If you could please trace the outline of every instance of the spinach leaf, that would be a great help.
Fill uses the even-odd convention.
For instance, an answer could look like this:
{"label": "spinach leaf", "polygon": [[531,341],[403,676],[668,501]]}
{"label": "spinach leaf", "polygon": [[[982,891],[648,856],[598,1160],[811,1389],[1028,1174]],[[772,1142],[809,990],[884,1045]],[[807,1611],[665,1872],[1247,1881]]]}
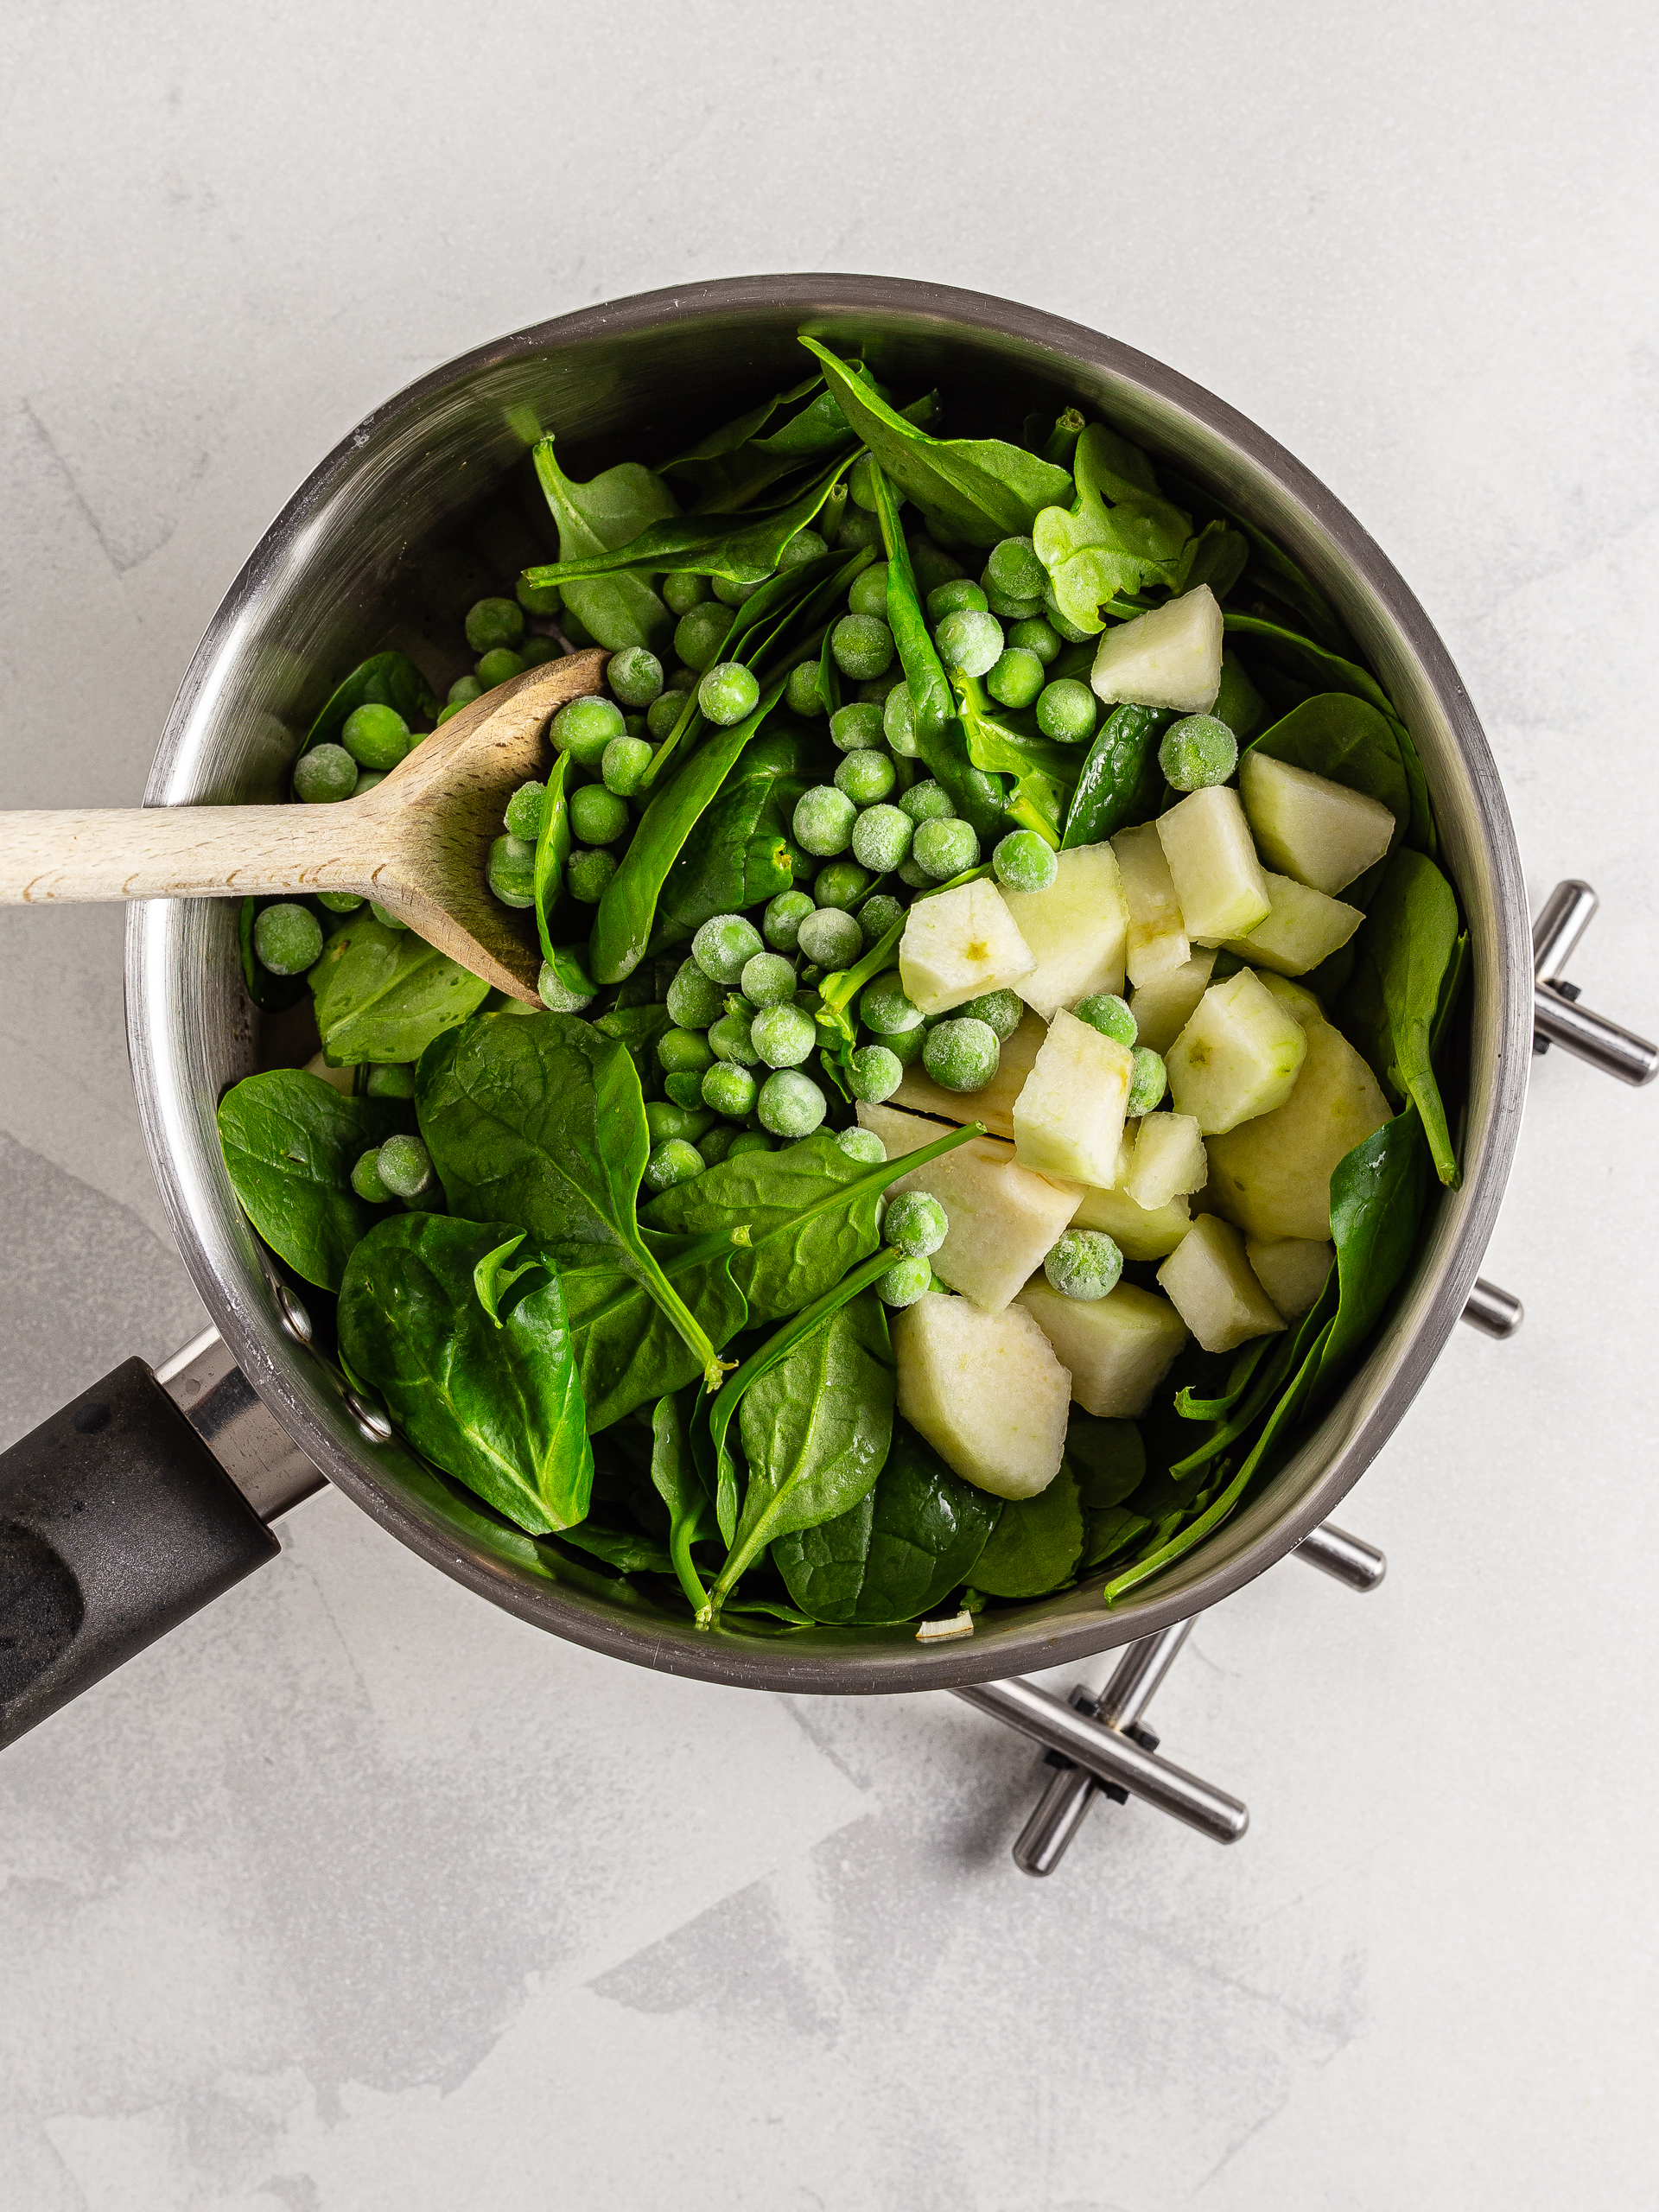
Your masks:
{"label": "spinach leaf", "polygon": [[920,508],[931,530],[986,549],[1011,535],[1029,535],[1039,512],[1069,496],[1071,481],[1066,472],[1016,446],[995,440],[938,441],[883,401],[842,361],[815,340],[803,334],[799,340],[821,362],[827,386],[837,398],[848,420],[893,483]]}
{"label": "spinach leaf", "polygon": [[973,1587],[988,1596],[1014,1599],[1035,1597],[1058,1588],[1072,1579],[1084,1550],[1085,1531],[1077,1477],[1069,1461],[1042,1491],[1027,1498],[1004,1501],[990,1537],[972,1571]]}
{"label": "spinach leaf", "polygon": [[372,702],[392,707],[411,728],[435,721],[440,704],[418,668],[401,652],[391,651],[375,654],[351,671],[334,690],[310,726],[301,750],[302,755],[321,743],[335,741],[346,719],[359,706]]}
{"label": "spinach leaf", "polygon": [[1173,1408],[1181,1418],[1207,1421],[1223,1421],[1232,1410],[1249,1384],[1256,1368],[1275,1341],[1271,1336],[1252,1339],[1239,1349],[1230,1368],[1223,1390],[1208,1397],[1197,1396],[1185,1386],[1177,1393]]}
{"label": "spinach leaf", "polygon": [[[532,454],[537,474],[558,529],[561,565],[605,556],[637,538],[646,528],[677,513],[677,501],[660,478],[638,463],[625,462],[581,485],[565,477],[555,455],[553,438],[545,436],[536,444]],[[665,644],[673,626],[668,610],[645,575],[608,568],[601,557],[595,573],[582,572],[563,592],[564,602],[600,645],[613,650],[627,645]],[[534,580],[544,577],[539,567],[525,572]]]}
{"label": "spinach leaf", "polygon": [[531,1535],[569,1528],[587,1511],[594,1468],[559,1279],[553,1268],[537,1265],[538,1282],[501,1312],[485,1308],[476,1282],[512,1233],[505,1225],[409,1212],[384,1219],[357,1245],[346,1268],[339,1313],[340,1344],[346,1365],[380,1392],[394,1421],[417,1451]]}
{"label": "spinach leaf", "polygon": [[1063,850],[1103,842],[1121,830],[1154,817],[1164,785],[1157,753],[1162,735],[1178,717],[1170,711],[1123,703],[1115,709],[1095,737],[1084,762],[1072,794],[1061,842]]}
{"label": "spinach leaf", "polygon": [[1182,550],[1175,590],[1181,594],[1206,585],[1218,602],[1224,600],[1243,575],[1250,556],[1250,543],[1242,533],[1219,520],[1206,524]]}
{"label": "spinach leaf", "polygon": [[684,1391],[661,1396],[653,1407],[651,1481],[670,1512],[669,1547],[671,1567],[695,1614],[708,1604],[708,1593],[692,1558],[692,1545],[715,1532],[712,1503],[696,1472],[690,1449],[689,1429],[690,1408]]}
{"label": "spinach leaf", "polygon": [[467,1019],[486,996],[490,987],[411,931],[389,929],[362,909],[330,938],[308,977],[326,1060],[332,1065],[413,1062],[437,1036]]}
{"label": "spinach leaf", "polygon": [[632,1059],[643,1089],[659,1073],[656,1048],[658,1039],[674,1024],[665,1005],[653,1003],[616,1008],[594,1020],[593,1026],[603,1035],[623,1044]]}
{"label": "spinach leaf", "polygon": [[1308,639],[1333,653],[1352,657],[1352,640],[1330,600],[1281,549],[1252,524],[1178,472],[1166,469],[1166,479],[1174,493],[1195,512],[1224,521],[1245,539],[1250,552],[1243,580],[1282,605]]}
{"label": "spinach leaf", "polygon": [[544,1245],[587,1247],[594,1262],[631,1275],[659,1307],[714,1388],[724,1370],[709,1334],[682,1300],[640,1234],[635,1216],[636,1196],[650,1147],[639,1077],[626,1047],[576,1016],[485,1014],[429,1047],[416,1073],[420,1128],[454,1212],[474,1218],[506,1221]]}
{"label": "spinach leaf", "polygon": [[683,943],[707,919],[754,906],[791,887],[794,878],[789,828],[796,804],[809,784],[809,764],[815,748],[804,734],[785,730],[763,736],[753,744],[701,817],[663,882],[651,943],[652,951]]}
{"label": "spinach leaf", "polygon": [[344,1096],[328,1082],[301,1069],[283,1069],[251,1075],[233,1086],[219,1104],[218,1127],[226,1168],[239,1202],[264,1243],[307,1281],[337,1292],[351,1251],[382,1211],[357,1197],[351,1185],[351,1170],[362,1154],[409,1122],[404,1103]]}
{"label": "spinach leaf", "polygon": [[1091,423],[1079,437],[1074,460],[1075,499],[1069,512],[1055,501],[1036,516],[1031,535],[1061,610],[1073,625],[1093,634],[1104,627],[1103,610],[1116,600],[1153,585],[1181,589],[1183,552],[1192,537],[1190,517],[1162,498],[1146,454],[1099,423]]}
{"label": "spinach leaf", "polygon": [[1367,1039],[1375,1065],[1396,1096],[1415,1102],[1440,1180],[1455,1188],[1460,1176],[1432,1058],[1439,1012],[1459,962],[1459,922],[1455,893],[1436,865],[1417,852],[1403,848],[1389,860],[1356,940],[1354,978],[1344,1003],[1344,1014]]}
{"label": "spinach leaf", "polygon": [[1331,1183],[1332,1237],[1336,1246],[1339,1303],[1321,1355],[1316,1388],[1319,1399],[1328,1400],[1380,1318],[1410,1262],[1431,1185],[1430,1147],[1416,1108],[1408,1104],[1403,1112],[1349,1153],[1332,1173]]}
{"label": "spinach leaf", "polygon": [[545,1277],[548,1264],[537,1254],[515,1267],[508,1265],[525,1242],[524,1231],[518,1231],[483,1255],[474,1269],[474,1287],[480,1306],[498,1328],[504,1324],[503,1303],[520,1282],[531,1283],[531,1287],[539,1287],[530,1279]]}
{"label": "spinach leaf", "polygon": [[[569,754],[559,751],[548,776],[533,863],[534,907],[538,936],[543,959],[559,968],[560,959],[551,936],[551,912],[562,885],[563,869],[573,844],[566,788]],[[562,973],[561,980],[570,981]]]}
{"label": "spinach leaf", "polygon": [[1265,702],[1230,647],[1223,652],[1220,688],[1211,713],[1232,731],[1241,748],[1245,747],[1261,728],[1267,712]]}
{"label": "spinach leaf", "polygon": [[561,1541],[591,1554],[622,1573],[642,1573],[672,1574],[674,1563],[667,1548],[636,1530],[618,1529],[594,1522],[590,1519],[560,1532]]}
{"label": "spinach leaf", "polygon": [[[847,1511],[874,1483],[890,1447],[894,1401],[893,1366],[884,1308],[874,1291],[861,1286],[855,1294],[801,1331],[782,1356],[760,1367],[737,1409],[749,1478],[728,1557],[698,1620],[710,1626],[745,1570],[778,1537]],[[880,1255],[849,1282],[880,1264]]]}
{"label": "spinach leaf", "polygon": [[[562,1254],[562,1273],[575,1354],[592,1432],[597,1433],[663,1393],[694,1382],[702,1370],[698,1354],[686,1342],[674,1321],[632,1277],[611,1266],[574,1263],[569,1253]],[[727,1232],[718,1250],[673,1254],[647,1242],[671,1283],[711,1343],[721,1351],[744,1328],[748,1317],[745,1299],[732,1280],[730,1234]]]}
{"label": "spinach leaf", "polygon": [[1146,1450],[1138,1426],[1131,1420],[1096,1418],[1074,1407],[1068,1426],[1065,1456],[1077,1484],[1084,1534],[1077,1572],[1085,1572],[1103,1563],[1147,1529],[1147,1521],[1128,1506],[1146,1476]]}
{"label": "spinach leaf", "polygon": [[1324,692],[1307,698],[1262,733],[1248,749],[1304,769],[1379,800],[1395,817],[1396,843],[1411,820],[1411,794],[1394,721],[1368,702],[1350,693]]}
{"label": "spinach leaf", "polygon": [[796,1605],[817,1622],[836,1624],[887,1624],[925,1616],[970,1574],[992,1531],[998,1502],[951,1472],[905,1421],[895,1416],[890,1450],[874,1484],[849,1510],[775,1540],[770,1554]]}

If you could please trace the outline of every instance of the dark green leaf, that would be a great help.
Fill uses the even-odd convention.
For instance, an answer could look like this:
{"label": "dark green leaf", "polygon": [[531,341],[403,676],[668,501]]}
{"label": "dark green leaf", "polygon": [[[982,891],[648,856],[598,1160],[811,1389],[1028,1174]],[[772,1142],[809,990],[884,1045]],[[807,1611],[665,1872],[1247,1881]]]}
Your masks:
{"label": "dark green leaf", "polygon": [[1102,1564],[1146,1529],[1144,1518],[1127,1507],[1146,1476],[1146,1452],[1140,1431],[1133,1420],[1094,1418],[1073,1406],[1067,1430],[1066,1459],[1076,1481],[1085,1537],[1077,1572],[1086,1572]]}
{"label": "dark green leaf", "polygon": [[[534,858],[533,881],[536,922],[543,958],[559,969],[561,957],[551,936],[551,912],[561,887],[563,868],[572,845],[566,787],[569,754],[559,751],[548,776]],[[562,970],[561,980],[570,981]]]}
{"label": "dark green leaf", "polygon": [[1205,585],[1218,601],[1224,600],[1243,574],[1250,556],[1249,541],[1239,531],[1218,520],[1207,524],[1184,548],[1175,590],[1181,595]]}
{"label": "dark green leaf", "polygon": [[326,1059],[333,1065],[414,1062],[436,1036],[464,1021],[486,997],[490,987],[411,931],[389,929],[365,910],[354,913],[328,942],[308,977]]}
{"label": "dark green leaf", "polygon": [[767,515],[698,514],[653,522],[627,543],[577,558],[536,567],[524,572],[534,584],[556,584],[562,591],[588,577],[616,578],[631,572],[703,574],[738,583],[760,583],[772,575],[785,545],[816,517],[832,484],[851,462],[850,452],[813,476],[804,491],[782,507]]}
{"label": "dark green leaf", "polygon": [[218,1127],[228,1174],[239,1201],[264,1243],[308,1282],[337,1292],[350,1253],[381,1211],[357,1197],[351,1186],[351,1170],[362,1154],[410,1122],[405,1103],[343,1096],[333,1084],[302,1070],[283,1069],[248,1076],[227,1093],[219,1107]]}
{"label": "dark green leaf", "polygon": [[1432,1058],[1438,1014],[1459,957],[1459,925],[1455,893],[1436,865],[1421,854],[1403,848],[1390,859],[1356,940],[1356,984],[1350,988],[1357,1024],[1369,1033],[1374,1052],[1382,1041],[1376,1033],[1378,1015],[1387,1047],[1386,1076],[1397,1097],[1409,1096],[1416,1104],[1440,1181],[1455,1188],[1459,1169]]}
{"label": "dark green leaf", "polygon": [[1158,762],[1158,747],[1164,733],[1178,717],[1169,711],[1125,703],[1116,707],[1095,737],[1080,770],[1065,821],[1061,846],[1065,849],[1104,842],[1121,830],[1153,818],[1163,790],[1163,776]]}
{"label": "dark green leaf", "polygon": [[[607,555],[636,539],[646,528],[677,513],[677,501],[662,480],[638,463],[625,462],[581,485],[566,479],[555,456],[553,439],[548,436],[535,445],[533,463],[559,531],[561,564]],[[673,625],[664,604],[644,575],[607,569],[601,561],[601,573],[575,580],[563,594],[566,604],[599,645],[614,650],[631,645],[665,645]],[[526,573],[541,577],[539,569]]]}
{"label": "dark green leaf", "polygon": [[1339,1301],[1317,1377],[1319,1396],[1328,1399],[1380,1319],[1411,1259],[1433,1179],[1429,1150],[1416,1109],[1411,1106],[1349,1153],[1332,1173],[1331,1185],[1332,1237],[1336,1246]]}
{"label": "dark green leaf", "polygon": [[596,1019],[593,1025],[601,1033],[623,1044],[632,1057],[643,1089],[660,1071],[656,1050],[660,1037],[674,1024],[665,1005],[654,1003],[617,1008]]}
{"label": "dark green leaf", "polygon": [[302,754],[319,744],[336,741],[346,719],[360,705],[373,703],[391,706],[412,728],[434,722],[439,711],[438,701],[416,666],[400,651],[378,653],[359,665],[336,687],[312,723],[301,750]]}
{"label": "dark green leaf", "polygon": [[695,1613],[701,1613],[709,1596],[693,1561],[691,1546],[701,1538],[715,1532],[712,1503],[697,1474],[692,1457],[689,1434],[690,1408],[686,1392],[660,1396],[652,1412],[652,1448],[650,1469],[652,1483],[669,1510],[671,1531],[669,1549],[673,1569]]}
{"label": "dark green leaf", "polygon": [[1077,1478],[1069,1462],[1043,1491],[1030,1497],[1005,1501],[994,1529],[972,1572],[973,1586],[988,1596],[1011,1599],[1032,1598],[1058,1588],[1073,1578],[1084,1552],[1085,1532]]}
{"label": "dark green leaf", "polygon": [[1262,728],[1268,715],[1264,700],[1230,648],[1224,649],[1220,688],[1211,713],[1228,726],[1243,748]]}
{"label": "dark green leaf", "polygon": [[[575,1353],[591,1428],[596,1433],[663,1393],[694,1382],[702,1370],[699,1357],[667,1313],[636,1280],[612,1267],[567,1264],[562,1270]],[[728,1251],[690,1261],[662,1257],[663,1272],[716,1351],[721,1350],[747,1325],[747,1305],[732,1281]]]}
{"label": "dark green leaf", "polygon": [[815,746],[804,734],[776,730],[754,741],[699,819],[662,884],[651,943],[653,950],[683,944],[707,919],[753,906],[790,887],[794,877],[788,831],[796,804],[807,786]]}
{"label": "dark green leaf", "polygon": [[639,1532],[599,1525],[589,1520],[561,1531],[561,1541],[588,1553],[622,1573],[649,1573],[669,1574],[675,1571],[669,1549]]}
{"label": "dark green leaf", "polygon": [[480,1257],[474,1271],[474,1288],[481,1307],[497,1327],[503,1325],[511,1307],[503,1306],[520,1282],[535,1288],[547,1271],[546,1262],[536,1253],[514,1268],[507,1264],[524,1243],[524,1232],[519,1231]]}

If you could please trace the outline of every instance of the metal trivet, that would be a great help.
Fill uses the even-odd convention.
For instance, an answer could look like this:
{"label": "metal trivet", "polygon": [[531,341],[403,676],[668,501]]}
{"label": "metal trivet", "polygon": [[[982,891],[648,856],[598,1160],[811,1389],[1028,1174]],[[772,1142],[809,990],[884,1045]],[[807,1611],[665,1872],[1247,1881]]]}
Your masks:
{"label": "metal trivet", "polygon": [[[1128,1643],[1101,1691],[1078,1685],[1063,1700],[1023,1677],[957,1688],[953,1694],[1042,1745],[1048,1774],[1042,1794],[1013,1847],[1014,1863],[1028,1875],[1046,1876],[1058,1865],[1094,1802],[1103,1796],[1122,1805],[1135,1796],[1222,1844],[1237,1841],[1249,1827],[1249,1811],[1242,1802],[1158,1755],[1160,1740],[1141,1717],[1194,1625],[1196,1616]],[[1645,1085],[1659,1072],[1659,1048],[1586,1008],[1562,972],[1599,906],[1595,892],[1574,879],[1557,885],[1535,922],[1534,1052],[1541,1055],[1553,1043],[1631,1085]],[[1372,1591],[1383,1580],[1387,1560],[1377,1548],[1328,1523],[1313,1529],[1294,1553],[1357,1592]],[[1461,1318],[1497,1339],[1513,1336],[1524,1317],[1520,1300],[1484,1280],[1477,1281]]]}

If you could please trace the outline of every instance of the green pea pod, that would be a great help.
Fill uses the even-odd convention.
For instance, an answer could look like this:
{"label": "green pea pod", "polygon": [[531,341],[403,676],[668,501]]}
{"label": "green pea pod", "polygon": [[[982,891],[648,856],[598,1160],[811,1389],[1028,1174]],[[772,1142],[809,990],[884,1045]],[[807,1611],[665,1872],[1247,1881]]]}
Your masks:
{"label": "green pea pod", "polygon": [[571,849],[572,840],[565,788],[569,755],[560,752],[548,777],[534,859],[533,884],[536,921],[543,959],[554,963],[557,957],[550,931],[550,911],[561,887],[563,867]]}
{"label": "green pea pod", "polygon": [[1092,742],[1073,793],[1061,842],[1062,850],[1103,842],[1123,828],[1152,817],[1163,783],[1157,756],[1160,738],[1177,717],[1170,711],[1124,703],[1114,710]]}

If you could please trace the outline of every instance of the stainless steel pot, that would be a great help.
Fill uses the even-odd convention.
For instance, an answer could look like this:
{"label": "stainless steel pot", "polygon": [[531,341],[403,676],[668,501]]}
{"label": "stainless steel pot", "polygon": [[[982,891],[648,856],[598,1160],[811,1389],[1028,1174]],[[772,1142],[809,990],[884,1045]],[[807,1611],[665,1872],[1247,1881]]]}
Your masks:
{"label": "stainless steel pot", "polygon": [[321,464],[269,531],[212,621],[166,728],[146,797],[151,805],[275,798],[322,681],[389,639],[410,641],[437,677],[462,608],[528,552],[526,443],[554,429],[569,465],[670,448],[677,434],[799,379],[798,329],[866,353],[893,383],[1050,410],[1071,402],[1101,413],[1274,535],[1331,595],[1401,709],[1421,752],[1472,939],[1471,1036],[1462,1188],[1439,1197],[1422,1254],[1366,1364],[1294,1459],[1200,1550],[1120,1611],[1104,1612],[1097,1585],[982,1624],[971,1641],[922,1646],[909,1630],[808,1632],[766,1639],[622,1607],[542,1561],[528,1542],[499,1535],[412,1459],[296,1332],[293,1306],[239,1211],[219,1157],[213,1113],[225,1088],[256,1065],[255,1020],[242,989],[232,906],[204,900],[135,906],[127,938],[129,1031],[138,1099],[151,1157],[186,1262],[219,1330],[264,1403],[315,1466],[418,1554],[480,1595],[555,1634],[636,1663],[746,1687],[840,1694],[950,1688],[1073,1661],[1183,1618],[1224,1597],[1287,1554],[1351,1489],[1403,1415],[1468,1299],[1510,1168],[1531,1058],[1533,993],[1527,906],[1512,827],[1493,761],[1463,685],[1423,611],[1378,547],[1328,491],[1253,423],[1161,364],[1080,326],[982,295],[881,278],[798,276],[740,279],[664,291],[590,308],[499,340],[434,372],[372,414]]}

